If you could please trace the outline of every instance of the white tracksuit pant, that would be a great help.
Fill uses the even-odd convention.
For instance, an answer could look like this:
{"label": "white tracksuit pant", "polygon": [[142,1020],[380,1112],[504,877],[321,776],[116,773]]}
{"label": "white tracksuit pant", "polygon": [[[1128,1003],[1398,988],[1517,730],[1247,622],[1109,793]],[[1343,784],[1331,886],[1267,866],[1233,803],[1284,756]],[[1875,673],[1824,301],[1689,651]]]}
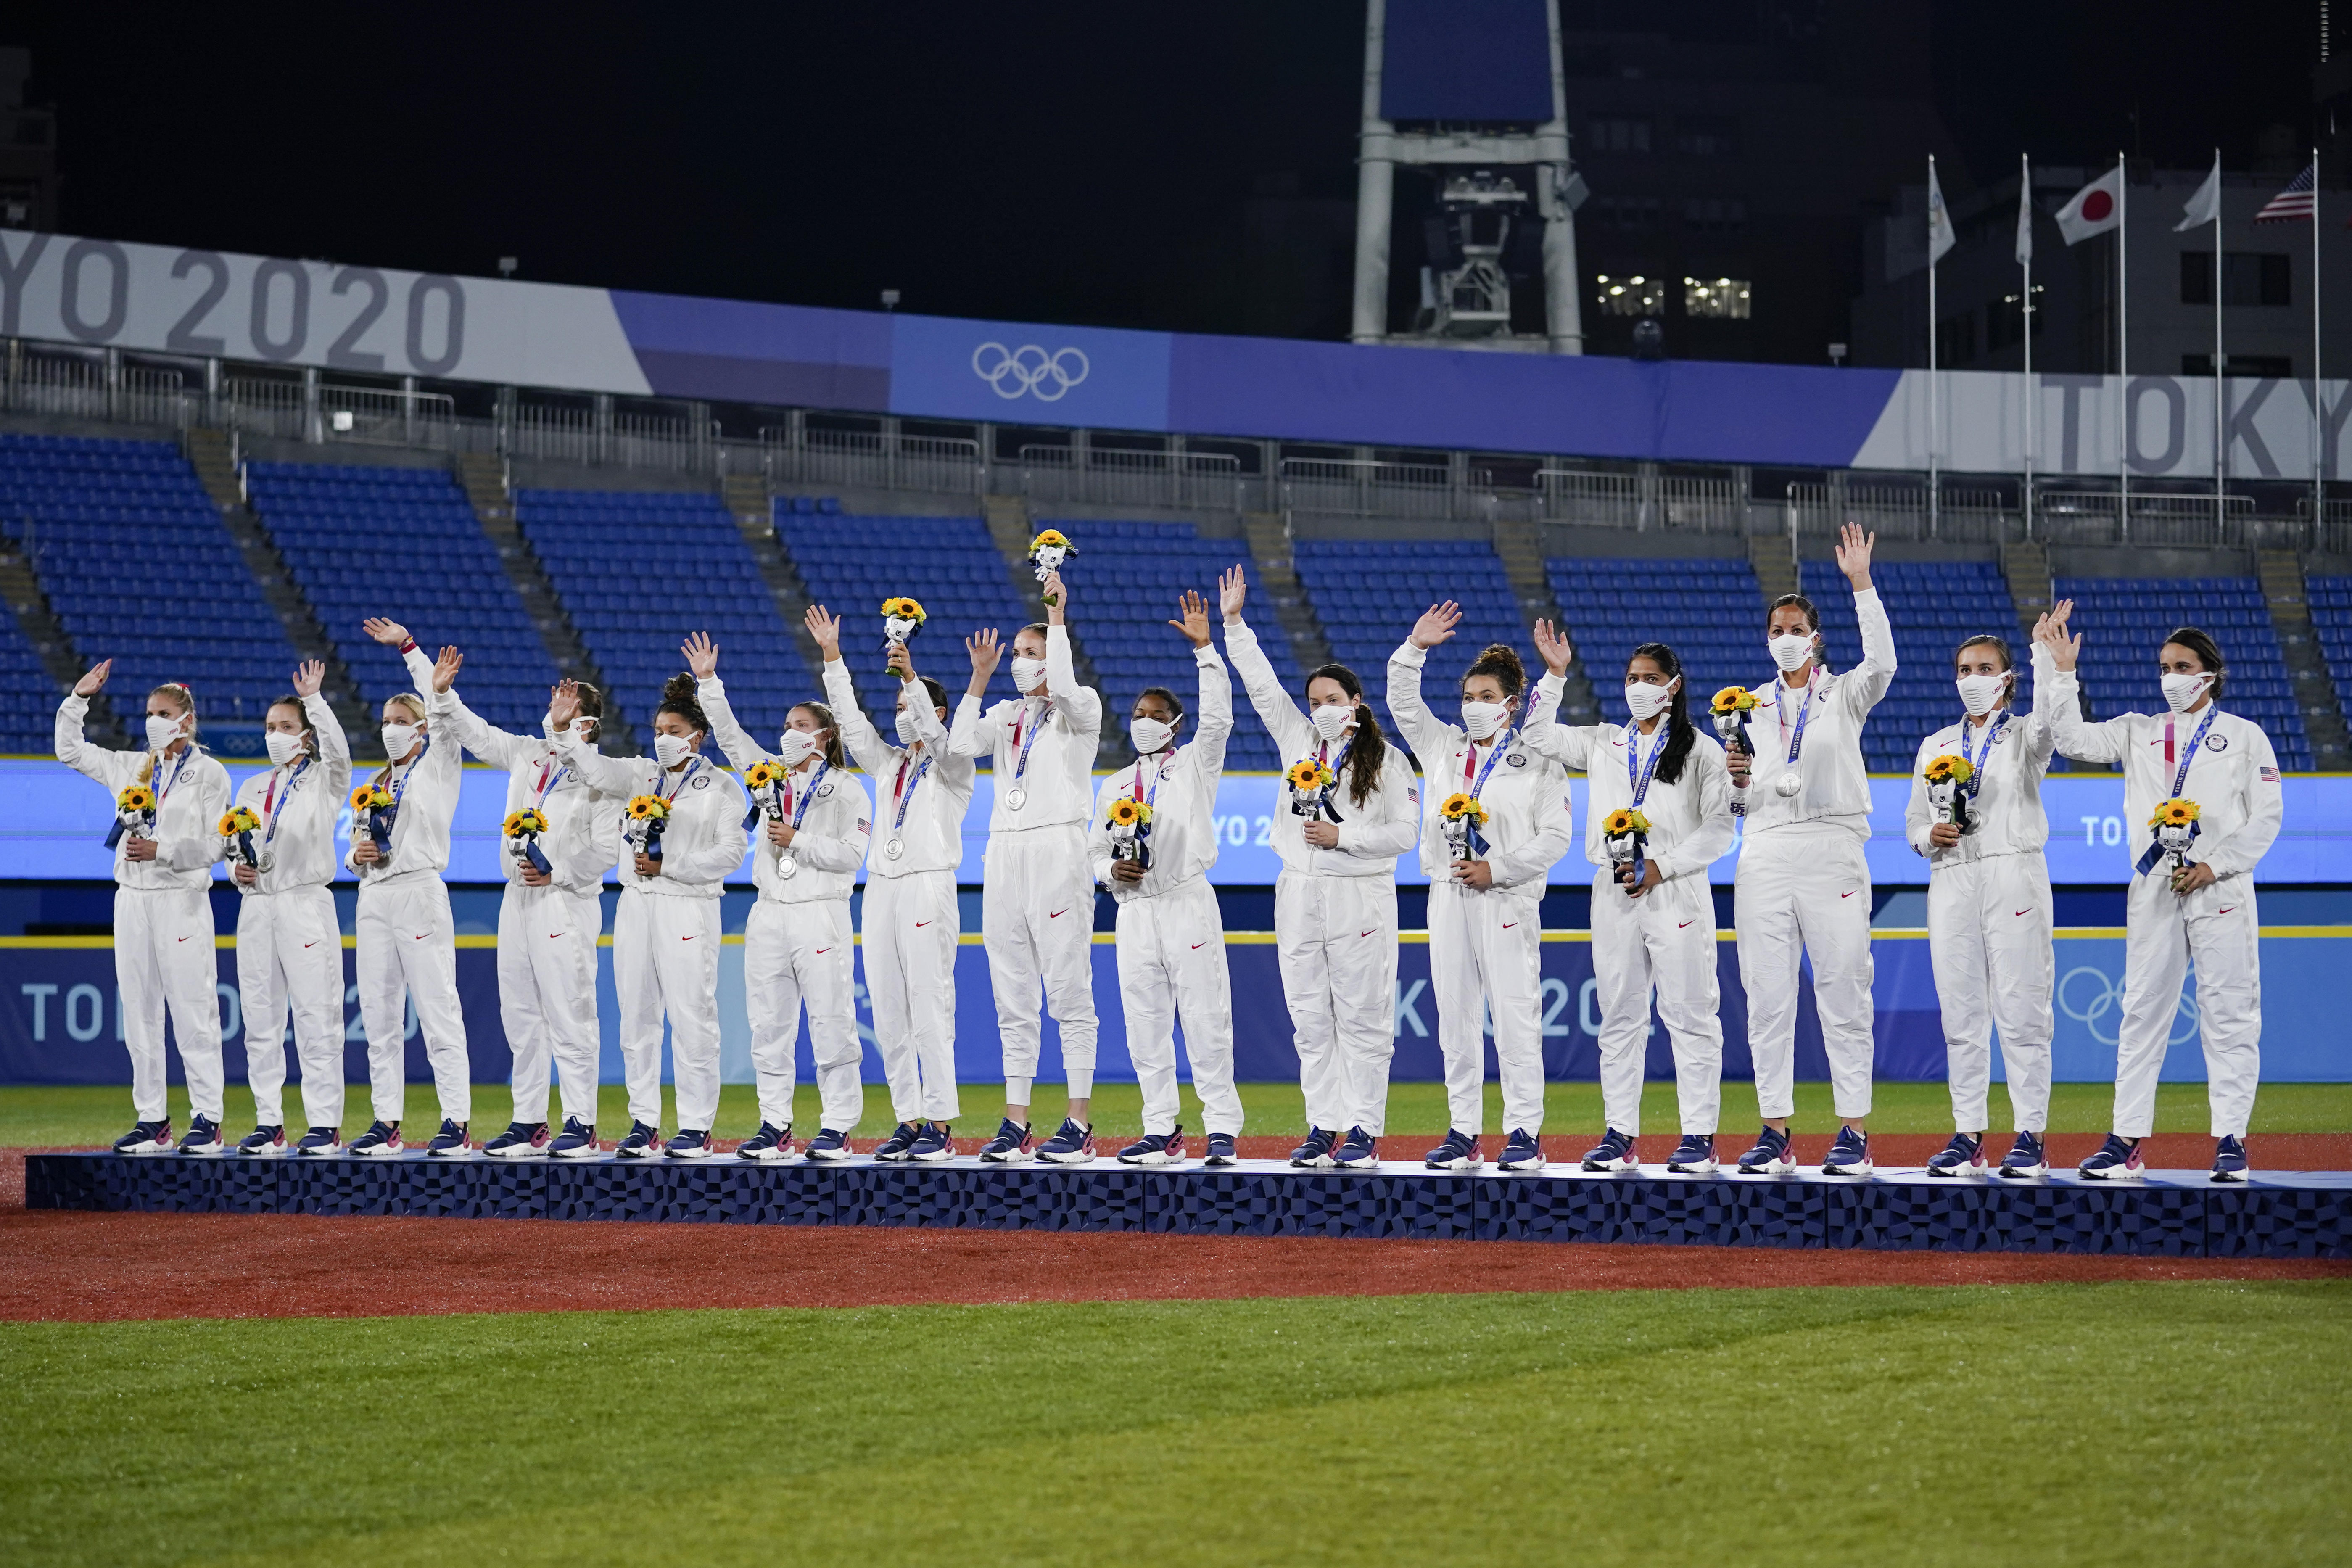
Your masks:
{"label": "white tracksuit pant", "polygon": [[248,1080],[259,1126],[284,1126],[283,1090],[286,1075],[284,1040],[289,1011],[302,1077],[300,1088],[306,1127],[341,1128],[344,1107],[344,1013],[341,932],[333,894],[323,885],[244,895],[239,904],[236,954]]}
{"label": "white tracksuit pant", "polygon": [[1279,973],[1293,1028],[1308,1124],[1339,1132],[1358,1127],[1376,1137],[1383,1133],[1396,1021],[1397,896],[1390,877],[1318,877],[1285,869],[1276,883],[1275,914]]}
{"label": "white tracksuit pant", "polygon": [[562,1114],[589,1127],[596,1123],[602,1041],[596,998],[597,949],[603,923],[601,900],[556,888],[509,885],[501,901],[497,950],[501,1018],[512,1058],[513,1120],[529,1125],[546,1121],[551,1071],[560,1083]]}
{"label": "white tracksuit pant", "polygon": [[1873,956],[1870,942],[1871,886],[1863,842],[1840,829],[1813,832],[1787,828],[1746,836],[1736,875],[1736,930],[1741,976],[1747,1002],[1748,1042],[1762,1118],[1782,1120],[1793,1114],[1794,1043],[1801,955],[1811,959],[1814,995],[1832,1082],[1836,1114],[1844,1119],[1866,1118],[1871,1109],[1874,1058]]}
{"label": "white tracksuit pant", "polygon": [[1935,868],[1928,891],[1928,925],[1932,961],[1947,1047],[1948,1078],[1956,1131],[1978,1134],[1988,1129],[1992,1034],[1998,1030],[2015,1130],[2039,1134],[2046,1129],[2052,1072],[2053,952],[2052,899],[2045,858],[2037,852],[1989,857]]}
{"label": "white tracksuit pant", "polygon": [[630,886],[618,899],[614,934],[614,977],[621,1016],[618,1035],[632,1119],[657,1128],[661,1118],[661,1060],[665,1014],[669,1026],[678,1130],[710,1131],[719,1110],[720,1041],[717,993],[722,928],[719,899],[656,895]]}
{"label": "white tracksuit pant", "polygon": [[443,1119],[470,1122],[470,1081],[467,1040],[457,988],[453,919],[446,884],[436,875],[418,875],[388,883],[362,880],[356,907],[356,970],[363,1028],[366,1035],[374,1119],[394,1123],[403,1120],[405,1081],[405,1015],[404,987],[416,1012]]}
{"label": "white tracksuit pant", "polygon": [[898,1122],[953,1121],[960,1110],[955,1068],[956,962],[960,933],[960,909],[954,869],[869,879],[865,897],[863,944],[866,977],[877,1045]]}
{"label": "white tracksuit pant", "polygon": [[2134,878],[2127,899],[2127,939],[2113,1131],[2126,1137],[2145,1137],[2152,1131],[2158,1083],[2188,972],[2193,962],[2197,985],[2196,1010],[2208,1078],[2212,1136],[2246,1136],[2260,1075],[2261,991],[2258,910],[2253,884],[2242,875],[2184,897],[2172,892],[2161,865],[2156,872]]}
{"label": "white tracksuit pant", "polygon": [[224,1079],[214,920],[206,889],[139,889],[118,886],[114,906],[114,952],[120,1022],[131,1061],[135,1115],[142,1121],[162,1121],[168,1111],[165,1026],[166,1009],[180,1050],[193,1112],[219,1122],[224,1115]]}
{"label": "white tracksuit pant", "polygon": [[992,835],[987,853],[982,903],[983,934],[1003,1047],[1003,1069],[1008,1078],[1035,1078],[1041,1051],[1040,989],[1060,1031],[1065,1071],[1081,1070],[1090,1076],[1097,1064],[1097,1017],[1093,999],[1090,952],[1095,894],[1081,826],[1070,824]]}
{"label": "white tracksuit pant", "polygon": [[1180,1018],[1207,1132],[1238,1134],[1244,1124],[1244,1110],[1234,1083],[1232,999],[1221,912],[1214,891],[1204,877],[1154,897],[1130,900],[1117,906],[1116,954],[1129,1054],[1142,1091],[1144,1132],[1162,1136],[1176,1130],[1180,1105],[1173,1031]]}
{"label": "white tracksuit pant", "polygon": [[1718,1130],[1722,1051],[1716,927],[1711,889],[1704,875],[1677,877],[1633,900],[1608,869],[1600,869],[1591,886],[1591,935],[1601,1027],[1599,1037],[1600,1071],[1608,1128],[1630,1134],[1639,1133],[1653,991],[1659,1016],[1668,1030],[1675,1062],[1680,1131],[1711,1135]]}
{"label": "white tracksuit pant", "polygon": [[1436,881],[1430,887],[1427,913],[1433,991],[1437,1010],[1451,1129],[1475,1134],[1484,1131],[1484,1019],[1490,1015],[1497,1059],[1505,1130],[1539,1133],[1545,1108],[1539,1012],[1540,906],[1538,898],[1465,889],[1450,881]]}
{"label": "white tracksuit pant", "polygon": [[855,937],[848,899],[784,903],[761,899],[751,910],[745,928],[744,974],[760,1113],[762,1121],[782,1129],[792,1125],[796,1079],[795,1047],[805,1004],[822,1108],[820,1127],[846,1133],[854,1130],[863,1114],[862,1057],[855,1003]]}

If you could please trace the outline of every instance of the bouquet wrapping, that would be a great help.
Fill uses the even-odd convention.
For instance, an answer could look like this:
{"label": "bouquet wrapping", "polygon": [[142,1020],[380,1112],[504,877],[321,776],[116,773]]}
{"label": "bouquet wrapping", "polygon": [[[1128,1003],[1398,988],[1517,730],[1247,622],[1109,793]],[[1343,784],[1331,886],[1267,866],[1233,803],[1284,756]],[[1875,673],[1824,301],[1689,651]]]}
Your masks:
{"label": "bouquet wrapping", "polygon": [[[1060,569],[1065,561],[1077,553],[1075,546],[1060,531],[1049,528],[1039,532],[1032,541],[1029,554],[1037,580],[1042,583]],[[1056,601],[1054,595],[1046,595],[1044,602],[1050,606]]]}
{"label": "bouquet wrapping", "polygon": [[635,852],[656,861],[662,860],[661,839],[669,812],[668,803],[656,795],[637,795],[629,799],[625,812],[624,835]]}
{"label": "bouquet wrapping", "polygon": [[216,825],[216,833],[224,841],[223,855],[248,868],[261,869],[261,856],[253,842],[253,834],[260,830],[263,825],[256,813],[248,806],[237,805],[222,816]]}
{"label": "bouquet wrapping", "polygon": [[2189,849],[2200,835],[2201,808],[2196,801],[2178,797],[2160,804],[2149,820],[2155,839],[2135,868],[2141,875],[2152,869],[2159,860],[2168,859],[2171,878],[2177,879],[2191,863],[2188,858]]}
{"label": "bouquet wrapping", "polygon": [[381,854],[388,854],[398,807],[391,793],[380,784],[370,783],[355,787],[350,798],[354,835],[364,832]]}
{"label": "bouquet wrapping", "polygon": [[1622,807],[1612,812],[1602,824],[1603,837],[1618,880],[1631,887],[1639,885],[1641,874],[1639,868],[1645,854],[1647,837],[1652,825],[1641,811],[1629,807]]}
{"label": "bouquet wrapping", "polygon": [[1466,793],[1454,793],[1441,803],[1439,808],[1439,827],[1454,859],[1473,859],[1484,858],[1488,847],[1482,831],[1489,815],[1481,802]]}
{"label": "bouquet wrapping", "polygon": [[1289,792],[1291,814],[1311,820],[1340,820],[1330,803],[1328,793],[1336,782],[1336,774],[1325,761],[1310,757],[1297,762],[1286,771],[1285,781]]}
{"label": "bouquet wrapping", "polygon": [[539,838],[551,829],[548,820],[541,810],[534,806],[520,809],[509,815],[503,824],[503,835],[512,847],[515,854],[542,875],[551,875],[551,867],[539,846]]}
{"label": "bouquet wrapping", "polygon": [[1114,861],[1132,860],[1149,870],[1150,860],[1148,840],[1153,811],[1150,803],[1129,796],[1119,796],[1109,802],[1106,807],[1105,819]]}
{"label": "bouquet wrapping", "polygon": [[116,816],[104,842],[108,849],[115,848],[127,831],[136,837],[151,837],[158,804],[154,791],[145,784],[132,784],[120,792],[116,801]]}
{"label": "bouquet wrapping", "polygon": [[1963,756],[1946,754],[1932,758],[1923,773],[1928,799],[1939,823],[1954,825],[1966,833],[1970,827],[1966,786],[1975,773],[1972,764]]}

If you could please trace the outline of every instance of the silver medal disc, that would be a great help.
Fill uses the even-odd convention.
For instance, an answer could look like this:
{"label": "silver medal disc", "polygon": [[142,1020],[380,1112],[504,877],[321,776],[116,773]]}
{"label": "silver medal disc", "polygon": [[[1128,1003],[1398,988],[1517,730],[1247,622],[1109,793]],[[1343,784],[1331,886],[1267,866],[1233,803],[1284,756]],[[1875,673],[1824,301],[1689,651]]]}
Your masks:
{"label": "silver medal disc", "polygon": [[893,837],[885,844],[884,850],[886,858],[896,860],[903,857],[905,850],[903,840]]}
{"label": "silver medal disc", "polygon": [[1019,811],[1025,804],[1025,789],[1016,784],[1006,792],[1004,803],[1008,810]]}
{"label": "silver medal disc", "polygon": [[1774,786],[1778,794],[1784,797],[1794,797],[1803,789],[1803,781],[1801,775],[1791,769],[1783,772],[1777,776]]}
{"label": "silver medal disc", "polygon": [[796,857],[789,853],[779,854],[776,864],[778,873],[781,877],[788,879],[797,875],[798,864]]}

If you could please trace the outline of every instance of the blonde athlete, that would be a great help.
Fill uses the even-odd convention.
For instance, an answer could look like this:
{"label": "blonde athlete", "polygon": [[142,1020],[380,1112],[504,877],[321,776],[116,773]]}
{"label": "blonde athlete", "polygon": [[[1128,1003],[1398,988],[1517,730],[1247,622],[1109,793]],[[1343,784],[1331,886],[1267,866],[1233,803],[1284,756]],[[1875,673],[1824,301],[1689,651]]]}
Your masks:
{"label": "blonde athlete", "polygon": [[740,1159],[767,1163],[785,1161],[795,1153],[792,1134],[796,1075],[795,1045],[804,1002],[821,1101],[820,1138],[843,1147],[863,1116],[860,1047],[855,1001],[855,936],[850,899],[868,846],[873,806],[863,784],[853,774],[832,709],[815,701],[793,706],[772,753],[757,745],[737,720],[717,671],[719,647],[705,633],[696,633],[683,648],[714,737],[732,765],[747,776],[761,763],[783,771],[782,782],[754,793],[749,825],[757,898],[745,926],[745,984],[761,1126],[737,1152]]}
{"label": "blonde athlete", "polygon": [[300,1068],[306,1130],[290,1152],[312,1157],[338,1152],[345,1093],[343,990],[341,930],[331,884],[336,872],[335,829],[349,790],[352,768],[347,738],[320,691],[324,665],[314,659],[295,671],[292,694],[276,700],[266,712],[264,735],[271,767],[245,780],[234,799],[262,826],[245,836],[257,864],[250,865],[223,839],[232,883],[240,892],[236,952],[248,1079],[256,1105],[257,1127],[236,1146],[239,1155],[273,1156],[289,1152],[283,1127],[284,1037],[290,1012]]}
{"label": "blonde athlete", "polygon": [[167,1006],[183,1059],[192,1109],[191,1127],[177,1147],[182,1153],[223,1153],[224,1079],[210,882],[219,842],[215,830],[231,798],[226,770],[197,747],[195,700],[184,685],[156,686],[146,697],[143,751],[116,752],[89,745],[82,732],[89,700],[104,689],[112,660],[92,667],[60,703],[53,739],[58,759],[117,796],[136,785],[152,797],[152,813],[127,828],[120,816],[108,842],[115,849],[114,958],[122,1032],[131,1061],[135,1126],[112,1145],[118,1153],[141,1154],[172,1152],[163,1029]]}

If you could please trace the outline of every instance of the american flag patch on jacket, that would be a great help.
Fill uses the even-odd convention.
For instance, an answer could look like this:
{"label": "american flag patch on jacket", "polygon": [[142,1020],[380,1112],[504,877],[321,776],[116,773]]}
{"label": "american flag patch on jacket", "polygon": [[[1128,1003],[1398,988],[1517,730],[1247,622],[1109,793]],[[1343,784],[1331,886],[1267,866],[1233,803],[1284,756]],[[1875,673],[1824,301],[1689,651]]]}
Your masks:
{"label": "american flag patch on jacket", "polygon": [[857,820],[856,830],[859,834],[870,834],[870,821],[865,817]]}
{"label": "american flag patch on jacket", "polygon": [[1417,808],[1419,802],[1419,795],[1417,786],[1409,786],[1408,791],[1409,803]]}
{"label": "american flag patch on jacket", "polygon": [[2263,767],[2259,770],[2259,777],[2262,782],[2281,783],[2281,772],[2275,767]]}

